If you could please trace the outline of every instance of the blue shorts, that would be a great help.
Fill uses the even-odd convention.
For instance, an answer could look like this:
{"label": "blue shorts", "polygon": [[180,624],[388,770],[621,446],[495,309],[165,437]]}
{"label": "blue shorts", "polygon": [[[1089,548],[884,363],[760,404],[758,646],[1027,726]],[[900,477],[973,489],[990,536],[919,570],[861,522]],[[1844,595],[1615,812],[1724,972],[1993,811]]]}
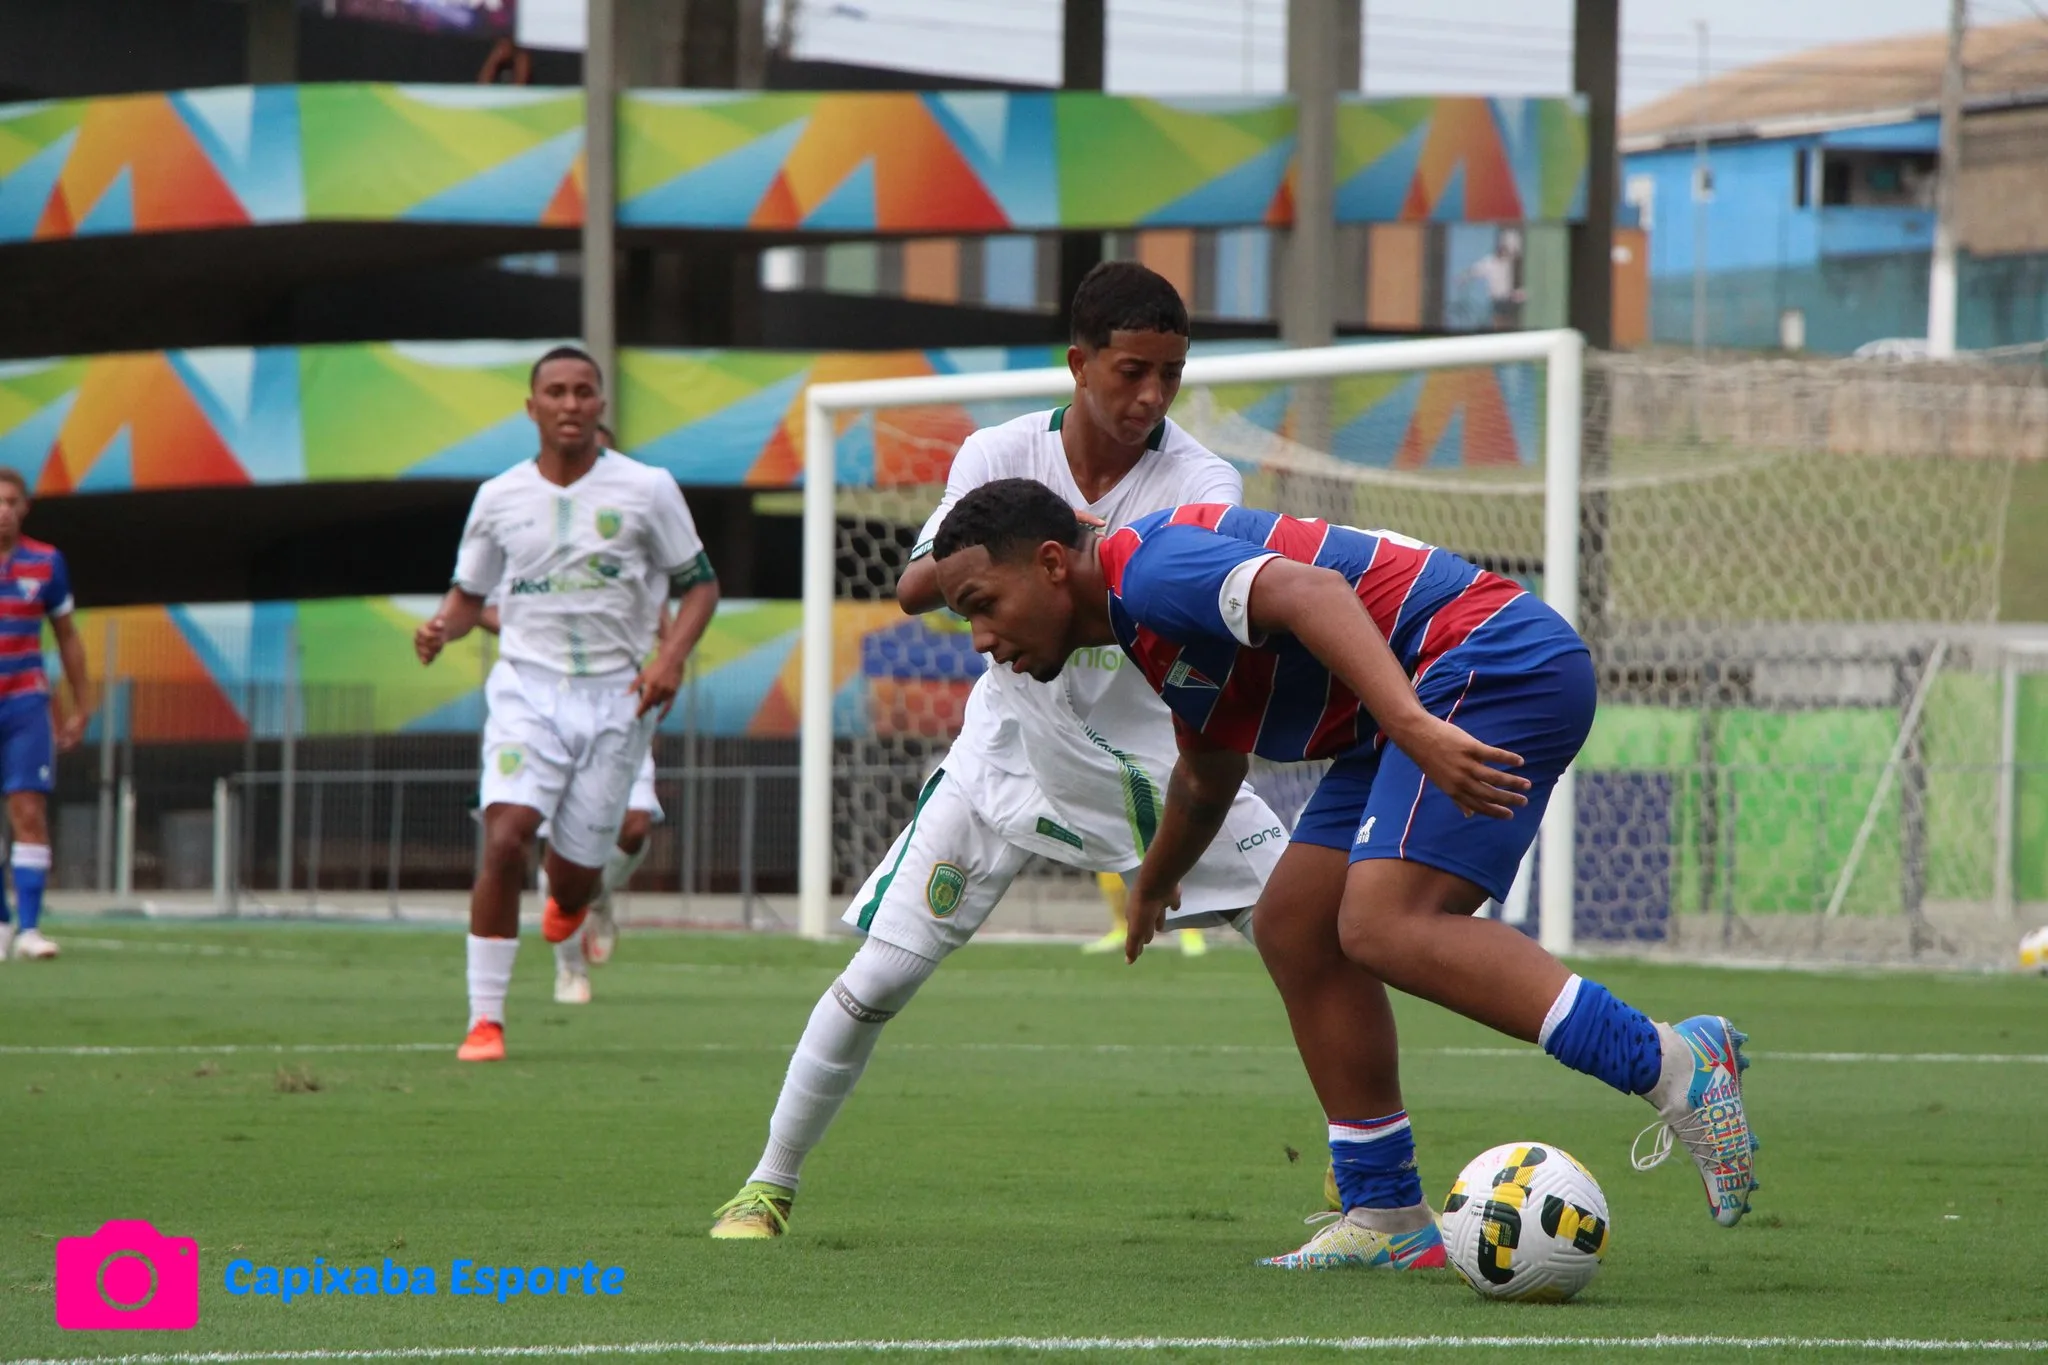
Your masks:
{"label": "blue shorts", "polygon": [[1596,702],[1596,679],[1589,653],[1578,647],[1535,665],[1506,669],[1480,657],[1461,659],[1462,648],[1446,653],[1427,673],[1417,695],[1431,713],[1450,720],[1483,742],[1519,754],[1525,762],[1515,772],[1531,781],[1527,804],[1507,820],[1464,815],[1442,791],[1428,783],[1412,759],[1389,744],[1347,755],[1335,761],[1304,809],[1292,837],[1297,842],[1350,850],[1350,862],[1384,858],[1417,862],[1459,875],[1504,901],[1524,855],[1533,842],[1556,781],[1580,749],[1590,729]]}
{"label": "blue shorts", "polygon": [[0,701],[0,790],[10,794],[23,791],[47,793],[53,790],[54,762],[54,738],[48,694],[31,693]]}

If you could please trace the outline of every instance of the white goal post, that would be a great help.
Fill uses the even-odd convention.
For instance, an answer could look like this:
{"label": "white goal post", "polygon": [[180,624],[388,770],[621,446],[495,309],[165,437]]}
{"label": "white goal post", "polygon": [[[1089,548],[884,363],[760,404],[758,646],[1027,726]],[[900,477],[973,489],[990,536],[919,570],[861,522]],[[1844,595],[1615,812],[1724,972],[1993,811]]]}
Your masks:
{"label": "white goal post", "polygon": [[[1066,398],[1074,383],[1066,369],[1050,368],[813,385],[806,393],[801,658],[799,841],[799,927],[806,938],[826,937],[833,913],[834,610],[837,587],[838,434],[842,414],[869,409]],[[1242,354],[1190,360],[1182,390],[1223,385],[1280,385],[1378,373],[1535,363],[1544,367],[1542,597],[1566,619],[1578,624],[1583,341],[1575,330],[1540,331]],[[1558,782],[1541,835],[1540,931],[1543,944],[1555,953],[1572,948],[1574,879],[1574,780],[1569,769]]]}

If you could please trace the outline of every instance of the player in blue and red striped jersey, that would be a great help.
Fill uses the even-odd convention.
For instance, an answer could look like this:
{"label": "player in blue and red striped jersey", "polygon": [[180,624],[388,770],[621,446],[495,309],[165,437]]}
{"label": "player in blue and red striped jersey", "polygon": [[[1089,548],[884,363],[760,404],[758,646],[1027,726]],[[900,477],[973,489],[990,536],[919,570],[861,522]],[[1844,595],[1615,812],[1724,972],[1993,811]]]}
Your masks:
{"label": "player in blue and red striped jersey", "polygon": [[[9,923],[4,898],[0,898],[0,961],[10,954],[23,959],[54,959],[59,949],[38,928],[44,892],[51,861],[46,798],[53,787],[54,751],[74,748],[83,735],[89,713],[86,653],[72,623],[73,598],[64,557],[53,546],[20,534],[30,503],[27,481],[14,469],[0,467],[0,789],[4,789],[13,836],[12,868],[20,929]],[[60,729],[53,729],[49,683],[44,673],[42,635],[45,619],[50,623],[59,649],[70,704]]]}
{"label": "player in blue and red striped jersey", "polygon": [[1172,709],[1182,743],[1157,834],[1131,884],[1129,957],[1135,960],[1245,775],[1248,753],[1276,761],[1333,760],[1256,908],[1257,943],[1287,1007],[1298,1047],[1326,1112],[1343,1213],[1297,1251],[1265,1263],[1293,1268],[1443,1265],[1443,1250],[1416,1171],[1386,984],[1545,1048],[1565,1064],[1653,1102],[1663,1119],[1651,1165],[1678,1139],[1695,1157],[1715,1220],[1732,1226],[1749,1207],[1754,1149],[1740,1090],[1742,1036],[1718,1015],[1661,1025],[1570,971],[1516,928],[1471,913],[1507,892],[1556,781],[1586,738],[1595,710],[1595,677],[1588,649],[1566,621],[1516,584],[1409,538],[1218,504],[1185,506],[1140,517],[1105,538],[1079,524],[1065,500],[1029,479],[988,483],[963,498],[938,532],[933,551],[943,595],[996,663],[1050,681],[1075,649],[1118,642]]}

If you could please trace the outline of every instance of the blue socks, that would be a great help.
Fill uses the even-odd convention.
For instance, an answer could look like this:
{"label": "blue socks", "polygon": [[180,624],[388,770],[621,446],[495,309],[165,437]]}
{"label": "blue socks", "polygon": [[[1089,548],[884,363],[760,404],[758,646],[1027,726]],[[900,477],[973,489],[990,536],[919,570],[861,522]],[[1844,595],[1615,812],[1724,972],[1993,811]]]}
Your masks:
{"label": "blue socks", "polygon": [[13,848],[11,861],[18,908],[19,930],[24,933],[37,928],[51,860],[51,848],[47,845],[30,845],[17,842]]}
{"label": "blue socks", "polygon": [[1538,1041],[1548,1053],[1567,1066],[1594,1077],[1627,1094],[1644,1095],[1655,1086],[1662,1068],[1662,1045],[1654,1024],[1641,1012],[1612,996],[1602,985],[1574,975],[1569,978],[1544,1020]]}
{"label": "blue socks", "polygon": [[1423,1202],[1422,1186],[1415,1162],[1413,1137],[1407,1113],[1403,1110],[1379,1118],[1358,1120],[1330,1119],[1329,1142],[1341,1201],[1346,1212],[1355,1207],[1389,1209],[1408,1208]]}

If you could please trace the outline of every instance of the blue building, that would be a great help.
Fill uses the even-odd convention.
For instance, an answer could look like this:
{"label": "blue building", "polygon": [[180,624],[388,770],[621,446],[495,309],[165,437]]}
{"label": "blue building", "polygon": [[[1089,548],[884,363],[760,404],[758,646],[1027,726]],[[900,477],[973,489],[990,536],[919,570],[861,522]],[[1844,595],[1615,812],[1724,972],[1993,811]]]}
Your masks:
{"label": "blue building", "polygon": [[[1720,76],[1642,107],[1623,119],[1623,195],[1648,233],[1651,339],[1661,345],[1693,342],[1695,293],[1704,295],[1705,339],[1710,346],[1847,352],[1881,337],[1924,337],[1940,158],[1938,106],[1947,35],[1937,33],[1818,49]],[[1978,349],[2048,338],[2048,25],[2031,21],[1974,30],[1966,47],[1967,82],[1959,205],[1959,346]]]}

